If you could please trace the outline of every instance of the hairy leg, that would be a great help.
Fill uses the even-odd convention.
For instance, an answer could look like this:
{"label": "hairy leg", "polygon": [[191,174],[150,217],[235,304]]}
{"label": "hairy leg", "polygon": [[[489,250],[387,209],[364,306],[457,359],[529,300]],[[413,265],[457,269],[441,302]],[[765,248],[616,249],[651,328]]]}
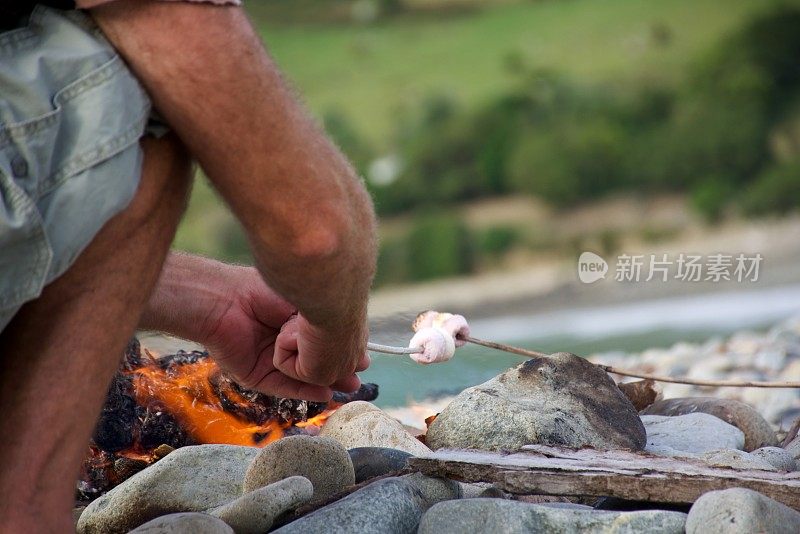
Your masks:
{"label": "hairy leg", "polygon": [[141,182],[133,202],[121,213],[111,219],[65,274],[45,288],[40,298],[25,305],[0,336],[0,484],[0,532],[66,532],[72,529],[71,512],[80,462],[83,457],[110,380],[154,286],[185,205],[191,174],[191,164],[180,142],[171,135],[161,140],[142,139],[145,156]]}

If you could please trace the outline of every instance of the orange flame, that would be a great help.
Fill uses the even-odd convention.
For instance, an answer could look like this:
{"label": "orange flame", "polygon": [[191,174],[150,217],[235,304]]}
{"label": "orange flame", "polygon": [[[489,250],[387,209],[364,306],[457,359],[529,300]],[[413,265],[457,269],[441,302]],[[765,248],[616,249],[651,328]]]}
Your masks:
{"label": "orange flame", "polygon": [[299,428],[318,427],[322,427],[327,420],[334,412],[336,408],[328,408],[321,413],[316,416],[309,418],[305,421],[297,422],[293,425]]}
{"label": "orange flame", "polygon": [[[209,377],[219,370],[212,359],[205,359],[192,364],[177,366],[168,373],[157,366],[144,366],[131,371],[137,403],[145,405],[155,399],[167,406],[171,414],[179,420],[186,431],[199,443],[225,444],[255,446],[263,446],[283,437],[285,429],[292,424],[275,420],[262,425],[244,421],[223,409],[219,398],[210,385]],[[240,397],[232,400],[240,402],[248,402]],[[227,393],[237,395],[232,391]]]}

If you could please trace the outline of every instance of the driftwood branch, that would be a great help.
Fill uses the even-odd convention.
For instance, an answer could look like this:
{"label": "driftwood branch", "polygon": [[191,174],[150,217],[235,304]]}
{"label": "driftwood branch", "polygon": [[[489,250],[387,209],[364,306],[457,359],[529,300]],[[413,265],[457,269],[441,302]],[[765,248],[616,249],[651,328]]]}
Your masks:
{"label": "driftwood branch", "polygon": [[442,450],[423,456],[409,459],[409,466],[427,475],[452,478],[468,482],[488,482],[505,491],[517,494],[537,494],[567,496],[610,496],[624,499],[668,503],[691,503],[708,491],[740,487],[755,490],[795,509],[800,509],[800,473],[782,473],[754,470],[740,470],[727,467],[714,467],[700,461],[691,459],[663,457],[627,451],[604,451],[592,449],[577,450],[537,445],[530,445],[513,454],[483,451]]}
{"label": "driftwood branch", "polygon": [[781,444],[781,447],[786,448],[797,436],[800,431],[800,418],[798,418],[792,425],[788,431]]}
{"label": "driftwood branch", "polygon": [[[595,364],[606,372],[624,376],[646,379],[663,382],[715,387],[742,387],[765,388],[800,388],[800,382],[782,381],[740,381],[718,380],[702,380],[683,377],[674,377],[634,372],[602,364]],[[538,358],[551,356],[543,352],[525,349],[501,343],[470,337],[462,337],[467,342],[522,356]]]}

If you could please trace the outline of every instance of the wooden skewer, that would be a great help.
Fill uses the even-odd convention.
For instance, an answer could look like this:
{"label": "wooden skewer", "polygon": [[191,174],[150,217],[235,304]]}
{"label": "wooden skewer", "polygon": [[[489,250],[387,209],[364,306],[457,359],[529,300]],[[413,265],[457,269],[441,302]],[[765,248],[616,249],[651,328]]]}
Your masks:
{"label": "wooden skewer", "polygon": [[550,354],[512,346],[510,345],[484,340],[469,336],[465,336],[460,338],[467,342],[502,351],[528,357],[548,357]]}
{"label": "wooden skewer", "polygon": [[743,387],[766,388],[800,388],[800,382],[786,381],[750,381],[708,380],[692,379],[685,377],[672,377],[642,373],[635,373],[610,366],[599,364],[594,364],[607,372],[625,376],[654,380],[654,381],[694,385],[716,387]]}

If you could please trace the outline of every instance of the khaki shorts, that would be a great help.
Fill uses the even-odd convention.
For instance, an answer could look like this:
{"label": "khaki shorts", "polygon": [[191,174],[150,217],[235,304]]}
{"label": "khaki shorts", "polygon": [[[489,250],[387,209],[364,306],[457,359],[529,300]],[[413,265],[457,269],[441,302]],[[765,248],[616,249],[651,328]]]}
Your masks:
{"label": "khaki shorts", "polygon": [[138,141],[145,131],[151,106],[148,96],[120,58],[88,17],[77,11],[62,11],[36,6],[27,26],[0,33],[0,332],[23,304],[38,297],[46,285],[64,273],[107,221],[130,203],[136,191],[141,173],[142,153]]}

